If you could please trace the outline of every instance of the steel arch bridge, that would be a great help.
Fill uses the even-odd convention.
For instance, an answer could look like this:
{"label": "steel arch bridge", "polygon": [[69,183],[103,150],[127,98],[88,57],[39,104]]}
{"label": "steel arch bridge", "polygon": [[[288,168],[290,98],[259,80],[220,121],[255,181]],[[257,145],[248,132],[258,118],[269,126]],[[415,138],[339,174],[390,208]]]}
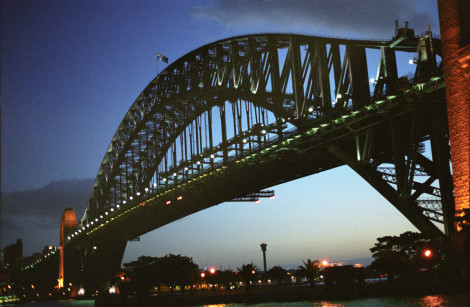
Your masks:
{"label": "steel arch bridge", "polygon": [[[83,219],[76,230],[69,233],[64,246],[80,251],[81,268],[90,275],[119,268],[127,241],[180,218],[226,201],[254,200],[274,193],[265,189],[275,185],[343,165],[348,165],[378,191],[421,231],[438,236],[451,232],[454,206],[443,76],[435,56],[440,54],[440,41],[428,33],[416,38],[411,29],[399,29],[393,39],[388,41],[342,39],[291,34],[263,34],[234,37],[208,44],[185,55],[170,65],[148,84],[132,105],[119,126],[106,152],[94,184]],[[396,52],[406,52],[415,57],[416,71],[412,79],[398,76]],[[377,57],[376,80],[369,80],[370,55]]]}

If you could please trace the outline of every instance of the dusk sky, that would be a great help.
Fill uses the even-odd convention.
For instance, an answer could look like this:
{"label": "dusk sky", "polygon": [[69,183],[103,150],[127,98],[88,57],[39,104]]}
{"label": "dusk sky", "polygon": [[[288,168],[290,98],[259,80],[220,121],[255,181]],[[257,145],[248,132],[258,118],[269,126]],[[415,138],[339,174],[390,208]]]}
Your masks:
{"label": "dusk sky", "polygon": [[[403,27],[406,20],[417,34],[425,32],[429,23],[434,34],[439,34],[437,1],[433,0],[331,0],[327,1],[313,0],[284,1],[278,0],[203,1],[181,0],[98,1],[94,0],[1,0],[1,91],[0,102],[2,110],[2,248],[22,238],[26,257],[50,244],[58,245],[61,213],[66,206],[73,206],[80,220],[83,214],[92,184],[109,143],[125,114],[139,94],[156,75],[156,51],[167,56],[171,62],[201,46],[223,38],[252,33],[280,32],[352,38],[392,39],[397,18]],[[377,237],[417,230],[399,212],[361,178],[345,166],[275,187],[276,199],[252,203],[224,203],[187,217],[142,236],[140,242],[129,242],[123,261],[127,263],[141,255],[162,256],[169,253],[191,256],[199,266],[235,267],[251,262],[262,268],[261,242],[266,242],[268,268],[277,265],[294,268],[307,259],[345,260],[370,257],[369,248],[373,246]],[[167,65],[159,62],[159,72]],[[405,62],[401,73],[408,73]]]}

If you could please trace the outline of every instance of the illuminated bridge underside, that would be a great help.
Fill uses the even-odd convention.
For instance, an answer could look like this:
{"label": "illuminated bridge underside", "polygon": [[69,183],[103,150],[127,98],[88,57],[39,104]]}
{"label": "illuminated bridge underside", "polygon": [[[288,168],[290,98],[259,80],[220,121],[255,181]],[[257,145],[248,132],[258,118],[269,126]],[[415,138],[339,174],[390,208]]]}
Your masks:
{"label": "illuminated bridge underside", "polygon": [[[120,241],[125,248],[125,242],[161,226],[188,215],[223,202],[241,198],[266,188],[343,165],[348,165],[368,182],[412,222],[419,230],[436,235],[443,235],[437,224],[443,224],[447,233],[453,214],[452,180],[450,174],[448,141],[443,80],[436,64],[434,51],[439,52],[440,42],[427,36],[419,39],[398,38],[394,41],[360,41],[293,35],[265,34],[231,38],[204,46],[182,57],[157,76],[137,98],[117,130],[102,162],[81,225],[68,239],[68,244],[85,247]],[[414,81],[399,82],[395,57],[396,51],[417,53],[418,63]],[[367,67],[367,55],[371,49],[380,54],[375,85],[371,89]],[[423,146],[430,146],[431,157],[423,152]]]}

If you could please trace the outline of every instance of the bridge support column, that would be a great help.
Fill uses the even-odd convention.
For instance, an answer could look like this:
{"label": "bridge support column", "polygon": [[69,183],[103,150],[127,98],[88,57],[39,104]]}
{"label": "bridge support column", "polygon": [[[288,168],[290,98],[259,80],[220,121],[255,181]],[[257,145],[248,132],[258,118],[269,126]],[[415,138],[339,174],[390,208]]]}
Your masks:
{"label": "bridge support column", "polygon": [[[465,210],[470,210],[470,80],[470,21],[468,17],[470,13],[470,8],[466,0],[438,0],[439,17],[442,40],[442,49],[446,90],[452,165],[455,202],[455,216],[462,216]],[[468,233],[464,234],[454,221],[455,232],[452,239],[456,261],[455,266],[460,268],[461,274],[469,274],[470,267],[468,249]],[[467,241],[467,252],[465,252],[464,241]]]}
{"label": "bridge support column", "polygon": [[86,291],[89,293],[95,291],[108,291],[108,289],[104,289],[104,287],[108,282],[112,281],[113,276],[120,272],[121,267],[121,263],[124,253],[126,247],[127,241],[107,237],[102,239],[98,242],[92,242],[82,249],[81,254],[83,258],[83,266],[81,274],[81,278]]}
{"label": "bridge support column", "polygon": [[64,211],[62,216],[60,230],[60,240],[59,249],[60,253],[59,268],[58,284],[58,288],[62,288],[69,283],[72,282],[73,274],[71,276],[70,274],[73,269],[73,264],[70,258],[70,252],[65,250],[64,246],[65,242],[65,238],[74,231],[77,227],[77,222],[76,215],[74,211],[71,207],[67,207]]}

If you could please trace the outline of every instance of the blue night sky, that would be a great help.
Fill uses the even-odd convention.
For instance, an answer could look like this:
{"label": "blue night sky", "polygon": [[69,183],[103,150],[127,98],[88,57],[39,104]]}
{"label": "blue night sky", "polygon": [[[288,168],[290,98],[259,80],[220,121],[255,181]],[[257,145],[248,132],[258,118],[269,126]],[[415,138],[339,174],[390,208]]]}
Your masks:
{"label": "blue night sky", "polygon": [[[425,32],[429,23],[434,33],[438,34],[437,2],[429,0],[360,1],[280,0],[201,1],[181,0],[97,1],[79,0],[2,0],[1,33],[2,179],[2,190],[5,197],[39,190],[53,182],[74,179],[94,179],[109,143],[125,114],[135,99],[156,74],[156,51],[167,56],[171,62],[198,47],[223,38],[251,33],[268,32],[288,32],[356,38],[377,38],[390,39],[394,34],[396,18],[403,27],[405,20],[418,33]],[[262,256],[259,244],[266,241],[268,266],[279,265],[292,268],[308,258],[313,259],[345,260],[370,257],[369,249],[381,235],[397,235],[408,230],[417,231],[399,212],[357,175],[344,166],[327,172],[275,187],[276,199],[252,203],[225,203],[187,217],[141,237],[141,242],[129,242],[124,259],[126,263],[141,255],[160,256],[171,253],[190,256],[201,266],[234,267],[253,261],[258,267],[262,267]],[[23,238],[25,256],[40,251],[45,244],[58,244],[60,214],[52,219],[41,216],[41,208],[33,205],[48,201],[47,197],[26,203],[18,202],[2,210],[3,217],[20,208],[37,212],[37,218],[49,222],[36,230],[33,223],[20,225],[21,215],[15,229],[12,221],[2,220],[2,247],[12,243],[18,238]],[[80,219],[86,205],[90,185],[82,203],[74,207]],[[411,66],[405,62],[400,72],[407,73]],[[70,203],[62,203],[56,210],[60,212]],[[159,62],[160,71],[167,66]]]}

